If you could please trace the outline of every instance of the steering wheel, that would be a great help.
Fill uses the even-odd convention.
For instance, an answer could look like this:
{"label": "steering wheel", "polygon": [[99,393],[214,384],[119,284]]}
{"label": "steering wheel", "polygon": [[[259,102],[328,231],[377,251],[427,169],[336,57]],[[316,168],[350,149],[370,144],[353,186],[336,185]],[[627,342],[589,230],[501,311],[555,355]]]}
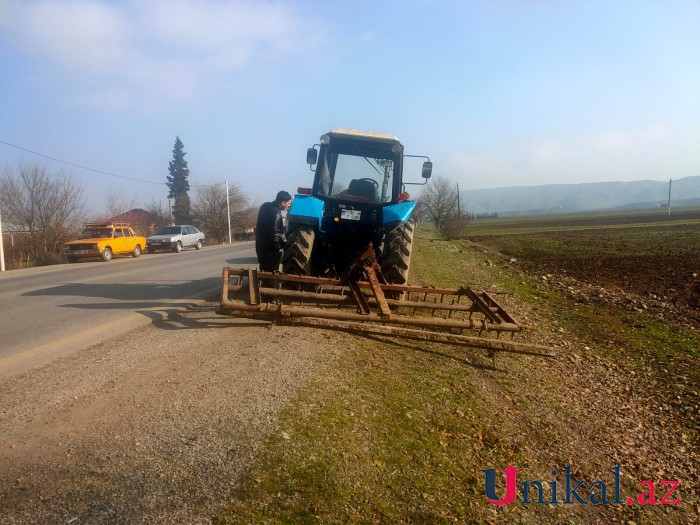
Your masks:
{"label": "steering wheel", "polygon": [[356,180],[364,181],[368,181],[374,184],[375,188],[375,191],[379,189],[379,183],[375,179],[367,177],[364,178],[361,178]]}

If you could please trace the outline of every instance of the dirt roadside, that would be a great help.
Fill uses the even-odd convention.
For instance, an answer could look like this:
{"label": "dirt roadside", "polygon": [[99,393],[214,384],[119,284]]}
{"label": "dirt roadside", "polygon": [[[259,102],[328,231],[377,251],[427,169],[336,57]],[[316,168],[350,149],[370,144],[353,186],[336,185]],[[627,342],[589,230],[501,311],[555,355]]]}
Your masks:
{"label": "dirt roadside", "polygon": [[4,524],[167,523],[211,523],[211,517],[275,426],[279,414],[300,389],[337,356],[338,334],[307,329],[301,341],[295,329],[227,319],[216,314],[213,303],[181,312],[174,311],[145,329],[137,330],[0,383],[0,522]]}
{"label": "dirt roadside", "polygon": [[[305,515],[324,523],[352,522],[419,523],[694,523],[699,515],[697,435],[687,429],[697,415],[697,383],[665,372],[660,377],[650,365],[630,366],[611,353],[622,343],[577,335],[575,321],[597,322],[587,304],[556,299],[551,277],[531,285],[507,263],[474,246],[425,239],[414,268],[431,270],[420,282],[446,282],[451,272],[468,276],[473,284],[502,292],[522,286],[529,293],[527,302],[517,293],[498,295],[504,306],[537,331],[520,334],[521,341],[554,346],[558,357],[544,360],[523,356],[502,356],[492,363],[483,356],[467,357],[458,348],[378,338],[353,338],[345,334],[231,321],[216,315],[212,304],[180,313],[172,310],[148,328],[81,352],[11,380],[0,381],[0,523],[213,523],[277,523],[289,516]],[[681,480],[682,506],[515,505],[497,509],[484,501],[482,468],[500,468],[516,464],[529,479],[544,479],[554,469],[572,465],[576,479],[609,479],[613,465],[622,467],[624,495],[636,494],[639,480]],[[680,388],[694,396],[679,400]]]}

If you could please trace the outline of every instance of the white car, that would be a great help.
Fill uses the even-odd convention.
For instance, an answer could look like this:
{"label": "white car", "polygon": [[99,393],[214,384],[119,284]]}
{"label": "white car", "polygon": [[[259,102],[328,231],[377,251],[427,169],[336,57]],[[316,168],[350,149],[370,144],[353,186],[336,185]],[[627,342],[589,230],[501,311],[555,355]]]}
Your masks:
{"label": "white car", "polygon": [[154,253],[160,250],[166,251],[181,252],[183,248],[189,247],[193,247],[197,250],[201,249],[205,239],[205,235],[192,225],[175,225],[162,227],[156,234],[147,238],[146,245],[148,253]]}

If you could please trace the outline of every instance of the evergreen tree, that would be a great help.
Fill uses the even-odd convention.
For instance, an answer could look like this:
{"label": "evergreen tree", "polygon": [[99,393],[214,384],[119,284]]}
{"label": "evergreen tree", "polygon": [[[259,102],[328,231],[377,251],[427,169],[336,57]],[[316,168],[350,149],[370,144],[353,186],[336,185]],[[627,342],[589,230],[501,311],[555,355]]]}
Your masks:
{"label": "evergreen tree", "polygon": [[190,199],[187,193],[178,193],[175,197],[173,208],[173,217],[176,224],[188,224],[192,222],[191,217],[191,210]]}
{"label": "evergreen tree", "polygon": [[190,200],[187,193],[190,188],[188,179],[189,175],[189,169],[185,158],[184,145],[178,136],[176,139],[173,150],[173,159],[169,164],[169,174],[167,177],[167,185],[169,189],[168,199],[175,199],[173,210],[174,219],[177,224],[190,223]]}

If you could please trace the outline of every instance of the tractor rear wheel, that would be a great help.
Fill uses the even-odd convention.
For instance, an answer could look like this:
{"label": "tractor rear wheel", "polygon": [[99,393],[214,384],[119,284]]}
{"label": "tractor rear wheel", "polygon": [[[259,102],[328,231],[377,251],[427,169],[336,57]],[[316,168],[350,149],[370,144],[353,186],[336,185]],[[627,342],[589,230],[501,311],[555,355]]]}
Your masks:
{"label": "tractor rear wheel", "polygon": [[287,242],[282,259],[283,272],[286,274],[299,275],[309,275],[311,266],[310,264],[315,235],[313,228],[306,226],[301,226],[289,232]]}
{"label": "tractor rear wheel", "polygon": [[412,218],[408,221],[398,226],[385,234],[383,243],[381,268],[384,276],[388,283],[393,284],[407,284],[410,264],[411,253],[414,231],[414,222]]}

